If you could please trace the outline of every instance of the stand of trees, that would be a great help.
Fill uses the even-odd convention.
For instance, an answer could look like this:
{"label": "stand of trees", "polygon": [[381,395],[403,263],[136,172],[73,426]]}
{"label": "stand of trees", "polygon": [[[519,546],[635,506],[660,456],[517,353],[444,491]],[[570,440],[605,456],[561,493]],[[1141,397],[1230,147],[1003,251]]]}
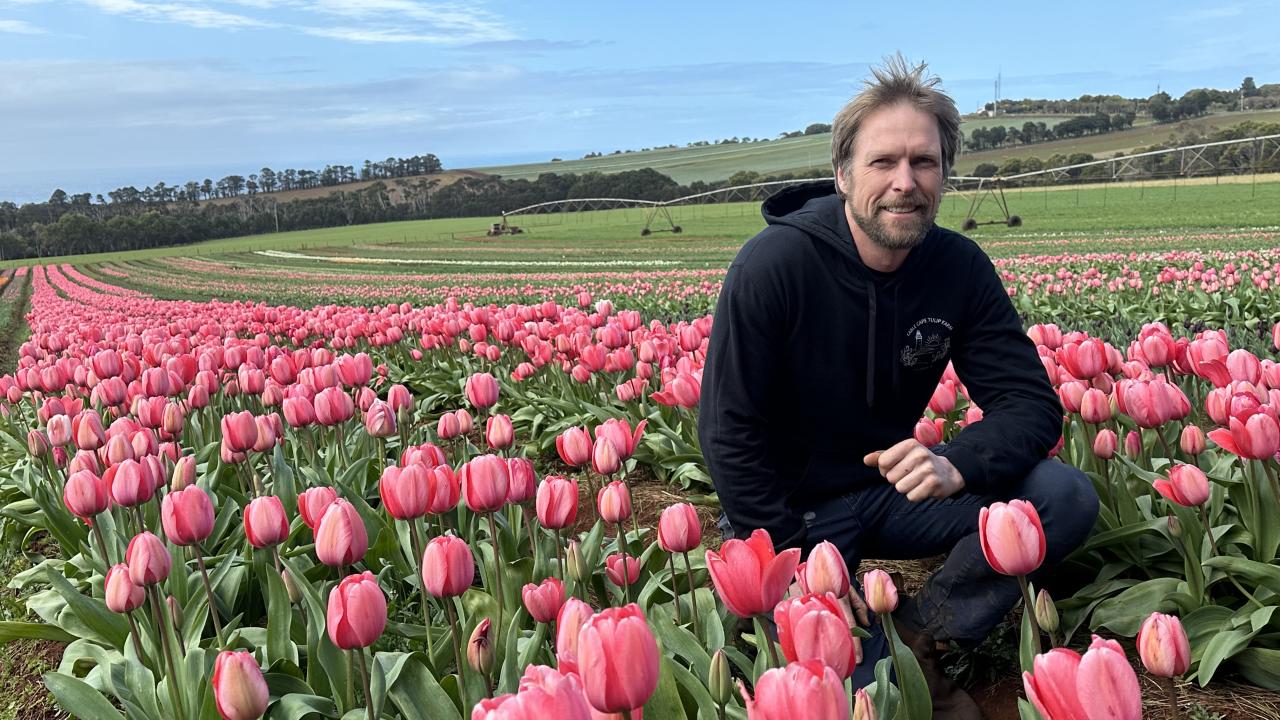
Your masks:
{"label": "stand of trees", "polygon": [[965,141],[966,149],[976,151],[997,148],[1009,145],[1029,144],[1120,130],[1132,127],[1135,117],[1132,112],[1109,115],[1103,113],[1074,117],[1050,127],[1043,121],[1025,121],[1021,127],[999,125],[987,128],[975,128]]}
{"label": "stand of trees", "polygon": [[[1250,147],[1245,144],[1204,148],[1203,158],[1216,168],[1218,174],[1238,174],[1250,172],[1280,172],[1280,156],[1275,156],[1255,162]],[[1280,123],[1261,123],[1246,121],[1230,127],[1216,130],[1207,134],[1192,130],[1173,140],[1135,150],[1135,154],[1189,145],[1241,139],[1280,133]],[[1052,168],[1085,163],[1099,159],[1088,153],[1056,153],[1045,159],[1035,157],[1006,159],[1002,164],[984,163],[977,166],[972,174],[977,177],[1009,176]],[[1173,153],[1134,159],[1131,178],[1169,176],[1181,173],[1179,156]],[[1105,180],[1111,178],[1111,167],[1101,164],[1095,166],[1073,169],[1066,172],[1070,178]],[[1188,174],[1213,174],[1208,164]],[[1038,179],[1030,182],[1042,182]]]}
{"label": "stand of trees", "polygon": [[[229,203],[168,203],[131,197],[106,203],[90,203],[87,195],[19,205],[0,201],[0,259],[102,252],[180,245],[211,239],[265,233],[380,222],[445,217],[497,216],[503,211],[552,200],[593,197],[611,197],[662,200],[746,182],[793,179],[791,175],[763,176],[753,173],[716,183],[695,182],[686,187],[653,169],[646,169],[610,174],[594,172],[579,175],[546,173],[533,180],[465,177],[445,186],[433,179],[380,181],[356,191],[337,189],[327,196],[280,202],[272,196],[242,196]],[[825,169],[816,169],[816,177],[828,174]]]}

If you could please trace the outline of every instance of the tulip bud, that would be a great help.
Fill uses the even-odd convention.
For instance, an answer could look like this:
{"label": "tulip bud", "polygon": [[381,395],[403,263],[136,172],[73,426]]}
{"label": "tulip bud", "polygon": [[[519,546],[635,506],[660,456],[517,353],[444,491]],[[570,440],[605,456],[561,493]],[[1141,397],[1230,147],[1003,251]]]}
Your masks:
{"label": "tulip bud", "polygon": [[661,548],[670,553],[682,553],[695,549],[701,542],[701,526],[695,509],[689,503],[677,503],[664,509],[659,518],[658,537]]}
{"label": "tulip bud", "polygon": [[1105,460],[1110,460],[1115,456],[1117,444],[1117,437],[1113,430],[1107,428],[1099,431],[1095,437],[1092,445],[1093,453],[1097,458]]}
{"label": "tulip bud", "polygon": [[289,536],[289,524],[282,503],[277,496],[261,496],[253,500],[244,508],[243,521],[246,537],[254,548],[265,548],[278,544]]}
{"label": "tulip bud", "polygon": [[865,573],[863,577],[863,590],[868,608],[877,614],[890,613],[896,609],[899,600],[897,588],[888,574],[882,570],[877,569]]}
{"label": "tulip bud", "polygon": [[591,575],[590,569],[588,568],[582,555],[580,546],[578,540],[574,540],[569,543],[566,553],[566,563],[570,576],[576,581],[580,583],[587,582]]}
{"label": "tulip bud", "polygon": [[732,675],[728,660],[722,649],[717,649],[711,658],[710,666],[708,674],[708,689],[713,700],[717,705],[722,706],[726,705],[732,697]]}
{"label": "tulip bud", "polygon": [[177,601],[172,595],[168,595],[165,599],[166,607],[171,621],[175,628],[181,628],[183,624],[183,615],[181,607]]}
{"label": "tulip bud", "polygon": [[324,564],[333,567],[353,564],[363,558],[368,549],[368,537],[366,528],[363,520],[354,506],[346,500],[339,498],[328,507],[315,533],[315,550],[317,558]]}
{"label": "tulip bud", "polygon": [[1180,521],[1175,515],[1171,514],[1167,516],[1168,529],[1171,536],[1175,538],[1180,538],[1182,535],[1182,529]]}
{"label": "tulip bud", "polygon": [[1180,436],[1180,446],[1183,452],[1194,457],[1205,451],[1206,445],[1205,436],[1203,432],[1198,426],[1189,424],[1183,430]]}
{"label": "tulip bud", "polygon": [[614,446],[613,441],[607,438],[600,438],[595,441],[592,456],[592,468],[598,475],[607,476],[617,473],[621,466],[620,456]]}
{"label": "tulip bud", "polygon": [[804,578],[808,593],[832,593],[838,598],[848,593],[850,583],[847,563],[836,547],[828,541],[822,541],[812,550],[804,567]]}
{"label": "tulip bud", "polygon": [[854,708],[852,720],[878,720],[877,712],[873,701],[865,688],[860,688],[855,692]]}
{"label": "tulip bud", "polygon": [[387,403],[378,400],[373,402],[365,413],[365,430],[370,437],[384,438],[397,434],[397,421],[395,413]]}
{"label": "tulip bud", "polygon": [[291,603],[296,604],[300,602],[302,598],[301,591],[296,581],[292,576],[290,572],[286,570],[281,570],[281,576],[282,580],[290,599]]}
{"label": "tulip bud", "polygon": [[169,541],[175,545],[184,546],[196,545],[204,541],[212,531],[215,518],[213,506],[208,494],[198,486],[192,485],[182,490],[168,493],[162,500],[161,509],[162,526]]}
{"label": "tulip bud", "polygon": [[629,489],[623,481],[612,481],[598,492],[598,510],[601,518],[604,522],[613,524],[622,523],[631,517],[632,511]]}
{"label": "tulip bud", "polygon": [[462,595],[471,585],[474,578],[474,559],[465,541],[452,535],[434,537],[427,545],[422,561],[422,579],[427,592],[436,597],[453,597]]}
{"label": "tulip bud", "polygon": [[51,445],[44,432],[37,429],[33,429],[28,432],[27,439],[27,446],[30,454],[36,458],[42,458],[48,455],[51,449]]}
{"label": "tulip bud", "polygon": [[171,568],[172,560],[163,542],[154,534],[145,531],[135,536],[129,543],[126,553],[126,562],[129,568],[130,577],[135,585],[148,586],[161,582],[167,578]]}
{"label": "tulip bud", "polygon": [[1191,660],[1191,653],[1188,638],[1181,622],[1177,617],[1154,612],[1143,622],[1138,632],[1136,642],[1140,657],[1147,670],[1158,677],[1175,677],[1183,675],[1189,668]]}
{"label": "tulip bud", "polygon": [[470,413],[465,409],[457,409],[454,414],[457,419],[460,434],[465,435],[471,433],[474,428],[474,420]]}
{"label": "tulip bud", "polygon": [[513,427],[510,417],[506,415],[492,415],[486,422],[486,441],[491,449],[500,450],[509,447],[513,441]]}
{"label": "tulip bud", "polygon": [[497,401],[499,394],[499,388],[495,377],[488,373],[475,373],[468,378],[465,384],[465,394],[469,403],[479,410],[484,410],[494,405]]}
{"label": "tulip bud", "polygon": [[127,613],[141,606],[145,600],[145,591],[144,587],[133,582],[127,565],[122,562],[112,567],[107,574],[104,581],[105,603],[109,610],[118,613]]}
{"label": "tulip bud", "polygon": [[173,469],[170,486],[170,491],[179,491],[187,487],[194,485],[196,481],[196,456],[188,455],[179,458],[176,462]]}
{"label": "tulip bud", "polygon": [[491,635],[491,620],[486,616],[474,629],[470,636],[466,652],[468,665],[474,670],[487,676],[493,666],[495,658]]}
{"label": "tulip bud", "polygon": [[1060,618],[1054,602],[1046,590],[1042,589],[1037,594],[1034,611],[1037,622],[1041,629],[1050,633],[1056,632],[1060,624]]}
{"label": "tulip bud", "polygon": [[217,710],[224,720],[257,720],[266,712],[270,699],[270,692],[259,666],[251,653],[243,651],[223,651],[217,656],[212,682]]}
{"label": "tulip bud", "polygon": [[384,631],[387,620],[386,598],[372,573],[366,572],[347,576],[330,592],[326,615],[326,627],[329,638],[337,648],[346,650],[367,647],[373,644]]}

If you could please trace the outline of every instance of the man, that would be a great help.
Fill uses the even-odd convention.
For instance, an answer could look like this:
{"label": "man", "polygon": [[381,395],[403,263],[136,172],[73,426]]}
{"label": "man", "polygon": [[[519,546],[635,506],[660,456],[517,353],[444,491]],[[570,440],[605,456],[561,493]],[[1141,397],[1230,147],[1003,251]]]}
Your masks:
{"label": "man", "polygon": [[[770,198],[762,209],[769,226],[745,244],[728,270],[718,302],[702,385],[698,435],[731,533],[740,537],[764,527],[777,545],[810,548],[826,539],[841,549],[852,573],[862,558],[903,559],[950,553],[942,569],[899,607],[897,624],[927,673],[937,717],[980,718],[976,704],[945,677],[937,661],[938,643],[978,644],[1021,597],[1017,579],[994,573],[982,555],[976,529],[979,510],[997,500],[1028,498],[1040,513],[1047,538],[1046,568],[1058,562],[1085,540],[1096,519],[1097,497],[1084,473],[1045,456],[1060,437],[1063,411],[990,259],[969,239],[933,224],[960,139],[958,111],[921,65],[910,69],[900,55],[873,71],[873,81],[836,116],[831,137],[835,187],[826,182],[793,187]],[[912,434],[949,360],[984,415],[944,445],[925,447]],[[864,645],[866,659],[854,675],[854,687],[864,686],[887,647],[878,624]]]}

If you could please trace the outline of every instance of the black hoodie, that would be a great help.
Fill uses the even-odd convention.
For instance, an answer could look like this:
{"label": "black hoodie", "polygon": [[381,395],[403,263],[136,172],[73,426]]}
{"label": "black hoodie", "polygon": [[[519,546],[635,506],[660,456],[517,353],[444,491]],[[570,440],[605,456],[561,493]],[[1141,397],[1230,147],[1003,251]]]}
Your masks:
{"label": "black hoodie", "polygon": [[744,245],[729,268],[717,305],[701,388],[698,437],[724,512],[738,536],[763,527],[779,547],[807,544],[801,514],[806,506],[884,479],[861,458],[910,437],[950,359],[985,419],[965,428],[941,450],[962,475],[968,492],[998,493],[1044,458],[1061,434],[1062,410],[1035,350],[989,258],[972,240],[935,225],[895,273],[869,270],[856,251],[841,200],[829,180],[792,187],[771,197],[762,208],[768,226]]}

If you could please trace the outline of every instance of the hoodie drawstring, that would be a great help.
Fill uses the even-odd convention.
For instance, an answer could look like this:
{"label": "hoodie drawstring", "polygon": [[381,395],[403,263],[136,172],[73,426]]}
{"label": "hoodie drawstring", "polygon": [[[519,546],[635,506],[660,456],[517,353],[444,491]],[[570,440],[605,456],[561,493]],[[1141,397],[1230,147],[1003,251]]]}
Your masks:
{"label": "hoodie drawstring", "polygon": [[868,409],[873,407],[875,398],[875,351],[877,328],[877,288],[874,282],[868,282],[867,286],[869,302],[867,349],[867,363],[866,396]]}

